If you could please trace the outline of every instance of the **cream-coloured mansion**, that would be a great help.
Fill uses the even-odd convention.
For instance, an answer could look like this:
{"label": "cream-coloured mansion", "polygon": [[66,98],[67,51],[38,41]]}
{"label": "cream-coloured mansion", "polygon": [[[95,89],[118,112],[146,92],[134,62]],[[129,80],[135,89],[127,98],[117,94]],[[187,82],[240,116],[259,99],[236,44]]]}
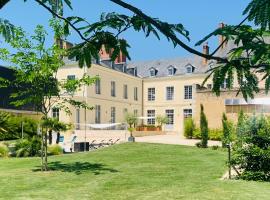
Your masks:
{"label": "cream-coloured mansion", "polygon": [[[241,107],[245,112],[250,113],[254,112],[254,108],[264,108],[259,112],[268,112],[267,107],[262,103],[268,99],[263,93],[257,97],[258,98],[246,103],[241,97],[236,97],[236,92],[226,90],[226,83],[224,83],[221,96],[217,97],[211,93],[212,83],[210,79],[202,89],[201,84],[207,75],[206,71],[210,69],[216,63],[197,57],[168,59],[145,62],[127,63],[124,55],[120,55],[115,61],[112,61],[109,54],[104,51],[100,51],[100,60],[94,64],[89,68],[80,69],[75,61],[66,60],[66,65],[58,72],[58,79],[72,79],[82,77],[85,72],[91,76],[99,76],[100,80],[88,87],[75,94],[74,98],[84,101],[95,108],[92,110],[86,110],[86,116],[83,109],[79,109],[71,108],[73,114],[70,116],[56,108],[53,109],[52,116],[57,117],[62,121],[76,124],[76,129],[84,129],[80,124],[97,124],[120,123],[125,121],[124,117],[127,112],[136,114],[139,117],[145,117],[144,124],[155,125],[156,123],[155,117],[159,115],[165,115],[169,118],[169,122],[163,127],[167,131],[182,133],[184,118],[192,116],[198,123],[200,110],[200,104],[204,105],[206,114],[209,122],[209,127],[215,128],[220,126],[222,113],[225,112],[232,118],[236,117]],[[204,45],[203,49],[204,53],[208,53],[209,49],[208,45]],[[229,47],[220,50],[219,54],[223,55]]]}

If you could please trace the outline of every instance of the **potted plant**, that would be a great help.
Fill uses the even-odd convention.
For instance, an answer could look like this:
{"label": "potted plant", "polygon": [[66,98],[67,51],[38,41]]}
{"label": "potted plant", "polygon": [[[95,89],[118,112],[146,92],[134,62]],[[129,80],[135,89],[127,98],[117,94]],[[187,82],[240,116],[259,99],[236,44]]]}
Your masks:
{"label": "potted plant", "polygon": [[129,142],[135,142],[135,138],[132,133],[133,133],[134,129],[135,131],[135,126],[138,120],[136,116],[136,115],[129,113],[127,113],[125,117],[126,122],[129,126],[128,130],[130,133],[130,137],[128,139]]}
{"label": "potted plant", "polygon": [[157,129],[157,131],[162,131],[163,124],[169,123],[168,122],[169,120],[167,116],[162,116],[160,115],[156,117],[156,120],[158,124]]}

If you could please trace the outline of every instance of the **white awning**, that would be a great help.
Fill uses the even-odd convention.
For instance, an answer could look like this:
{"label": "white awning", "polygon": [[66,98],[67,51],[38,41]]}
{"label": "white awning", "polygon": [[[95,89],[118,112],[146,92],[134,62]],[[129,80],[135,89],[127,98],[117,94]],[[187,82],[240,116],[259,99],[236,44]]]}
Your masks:
{"label": "white awning", "polygon": [[155,117],[152,117],[143,116],[139,117],[136,118],[144,120],[151,119],[155,119]]}
{"label": "white awning", "polygon": [[[122,124],[120,123],[110,123],[106,124],[86,124],[86,126],[91,128],[98,129],[104,129],[114,127]],[[85,124],[81,124],[75,123],[75,125],[80,125],[85,126]]]}

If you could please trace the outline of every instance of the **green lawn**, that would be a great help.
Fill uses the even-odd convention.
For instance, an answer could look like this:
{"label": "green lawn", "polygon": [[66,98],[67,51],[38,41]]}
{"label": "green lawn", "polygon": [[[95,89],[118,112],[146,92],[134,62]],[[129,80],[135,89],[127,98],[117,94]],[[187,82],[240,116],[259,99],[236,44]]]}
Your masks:
{"label": "green lawn", "polygon": [[194,199],[202,200],[209,199],[232,199],[236,200],[241,199],[270,199],[270,183],[265,183],[238,181],[224,181],[218,180],[226,170],[225,164],[226,156],[225,152],[173,145],[145,144],[135,143],[133,144],[123,144],[89,153],[81,153],[61,156],[49,157],[50,166],[54,171],[43,173],[38,170],[40,162],[40,158],[6,159],[0,159],[0,199],[56,199],[60,200],[77,199],[118,199],[185,199],[191,200]]}

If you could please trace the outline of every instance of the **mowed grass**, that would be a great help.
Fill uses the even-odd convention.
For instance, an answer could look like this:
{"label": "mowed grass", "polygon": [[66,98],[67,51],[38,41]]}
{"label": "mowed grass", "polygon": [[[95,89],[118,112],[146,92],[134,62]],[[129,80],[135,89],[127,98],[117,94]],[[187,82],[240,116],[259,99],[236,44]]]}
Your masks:
{"label": "mowed grass", "polygon": [[268,183],[237,181],[222,181],[220,178],[226,170],[226,152],[207,149],[199,149],[195,147],[187,147],[174,145],[146,144],[135,143],[117,145],[93,152],[59,156],[49,157],[50,166],[53,171],[45,172],[39,172],[40,158],[18,158],[0,159],[0,199],[56,199],[60,200],[77,199],[111,199],[163,199],[186,199],[190,200],[195,199],[201,200],[208,199],[222,200],[223,199],[243,200],[250,199],[270,199],[270,184]]}

